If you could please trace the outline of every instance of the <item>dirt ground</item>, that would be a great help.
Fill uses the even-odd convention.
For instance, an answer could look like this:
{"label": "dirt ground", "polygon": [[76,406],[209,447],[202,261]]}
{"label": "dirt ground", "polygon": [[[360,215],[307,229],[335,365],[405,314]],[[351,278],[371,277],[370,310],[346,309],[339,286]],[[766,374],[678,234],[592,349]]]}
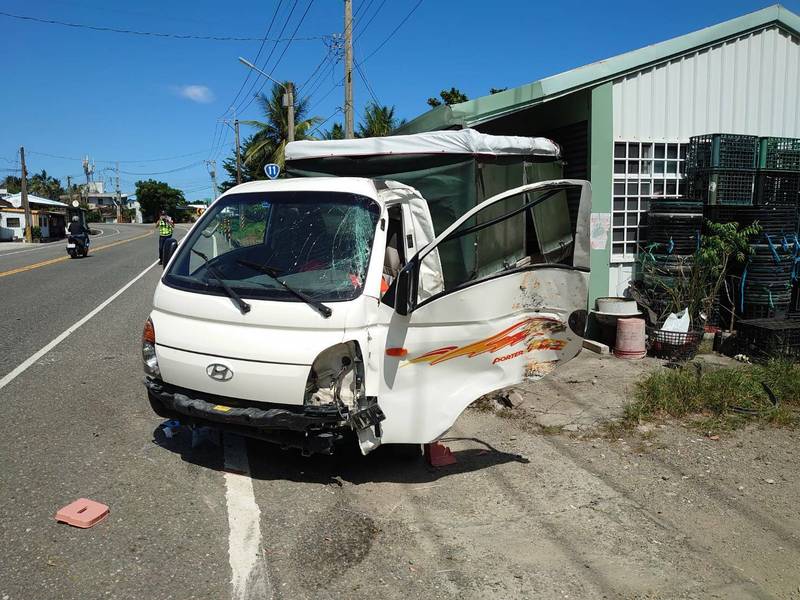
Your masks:
{"label": "dirt ground", "polygon": [[[663,368],[658,360],[628,362],[584,352],[550,380],[517,390],[512,399],[520,404],[512,410],[471,409],[461,417],[448,442],[459,463],[435,470],[421,461],[407,464],[377,452],[354,467],[323,459],[300,462],[305,478],[332,478],[331,495],[321,494],[324,518],[310,519],[298,543],[304,560],[331,566],[303,580],[284,582],[294,597],[479,598],[638,598],[642,599],[705,598],[800,598],[800,529],[797,431],[755,427],[727,434],[716,441],[678,423],[655,424],[623,439],[607,439],[593,425],[618,413],[633,382],[649,370]],[[270,568],[279,580],[298,557],[297,546],[289,544],[270,553]]]}

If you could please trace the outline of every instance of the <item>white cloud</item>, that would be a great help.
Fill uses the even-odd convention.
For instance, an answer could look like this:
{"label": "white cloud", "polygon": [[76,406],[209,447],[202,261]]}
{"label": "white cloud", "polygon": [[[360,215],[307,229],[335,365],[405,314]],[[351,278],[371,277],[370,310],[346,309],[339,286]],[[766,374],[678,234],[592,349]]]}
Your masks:
{"label": "white cloud", "polygon": [[197,103],[209,103],[213,101],[215,97],[212,91],[209,87],[202,85],[184,85],[182,86],[178,86],[174,89],[178,95]]}

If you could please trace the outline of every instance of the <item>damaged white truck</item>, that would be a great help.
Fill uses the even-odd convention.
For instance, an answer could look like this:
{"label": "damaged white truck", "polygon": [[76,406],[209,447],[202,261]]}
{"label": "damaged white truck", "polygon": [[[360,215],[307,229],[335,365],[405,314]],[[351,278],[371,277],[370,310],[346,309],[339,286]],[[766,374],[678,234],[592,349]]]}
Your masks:
{"label": "damaged white truck", "polygon": [[[558,158],[558,146],[540,138],[498,138],[469,131],[374,139],[365,154],[422,155],[424,151],[487,157],[520,157],[519,185],[480,201],[438,232],[428,202],[416,188],[391,180],[357,177],[299,177],[241,184],[217,198],[177,247],[168,248],[168,263],[154,295],[154,308],[144,327],[142,355],[150,404],[157,414],[193,425],[209,425],[310,453],[331,453],[341,440],[356,439],[365,454],[382,444],[424,444],[442,437],[471,402],[488,392],[542,377],[579,352],[584,334],[588,291],[590,187],[587,181],[558,179],[525,184],[532,161]],[[352,153],[353,139],[338,142],[301,142],[296,152]]]}

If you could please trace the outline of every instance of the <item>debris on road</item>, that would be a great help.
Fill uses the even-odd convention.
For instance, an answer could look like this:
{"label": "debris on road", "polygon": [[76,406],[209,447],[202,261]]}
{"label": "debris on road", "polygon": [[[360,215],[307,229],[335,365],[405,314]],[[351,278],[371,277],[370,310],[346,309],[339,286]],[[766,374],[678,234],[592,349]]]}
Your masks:
{"label": "debris on road", "polygon": [[424,449],[426,459],[431,466],[436,467],[446,466],[454,464],[457,462],[451,450],[445,445],[438,442],[436,442],[429,444],[425,444]]}
{"label": "debris on road", "polygon": [[178,420],[168,420],[159,425],[162,431],[167,439],[171,439],[177,432],[181,425]]}
{"label": "debris on road", "polygon": [[80,498],[64,507],[59,510],[55,516],[56,521],[66,523],[72,526],[80,528],[89,528],[95,525],[107,517],[110,511],[108,506],[92,500],[84,498]]}

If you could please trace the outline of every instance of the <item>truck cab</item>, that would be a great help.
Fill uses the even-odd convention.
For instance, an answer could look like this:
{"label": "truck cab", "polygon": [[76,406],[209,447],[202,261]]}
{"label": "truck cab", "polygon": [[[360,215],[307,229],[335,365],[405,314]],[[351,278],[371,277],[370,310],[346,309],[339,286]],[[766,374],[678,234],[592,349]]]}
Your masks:
{"label": "truck cab", "polygon": [[[579,352],[584,334],[588,293],[590,185],[582,180],[557,180],[525,184],[482,201],[436,235],[427,201],[415,188],[392,181],[344,177],[316,177],[252,182],[233,187],[210,206],[170,256],[155,293],[152,312],[145,325],[142,346],[146,389],[154,412],[192,424],[206,424],[311,453],[329,453],[345,438],[354,437],[365,454],[382,444],[423,444],[442,437],[471,402],[494,390],[541,378]],[[580,198],[574,225],[567,234],[543,235],[565,205],[562,197],[569,192]],[[470,251],[469,268],[451,269],[443,265],[442,256],[461,257],[466,246]]]}

